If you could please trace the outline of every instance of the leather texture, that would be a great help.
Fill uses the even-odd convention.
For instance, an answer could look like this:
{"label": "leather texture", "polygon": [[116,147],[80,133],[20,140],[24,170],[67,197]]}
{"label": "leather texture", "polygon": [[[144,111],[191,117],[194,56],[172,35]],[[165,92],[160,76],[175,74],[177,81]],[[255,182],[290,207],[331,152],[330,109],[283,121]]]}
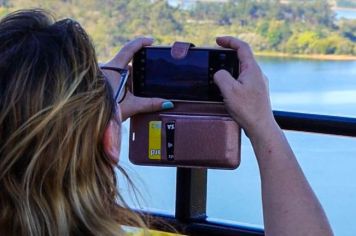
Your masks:
{"label": "leather texture", "polygon": [[[137,115],[131,118],[130,125],[129,160],[135,164],[144,165],[189,167],[206,168],[233,169],[237,168],[240,163],[241,131],[240,127],[231,118],[225,109],[223,104],[180,102],[175,102],[175,108],[169,111]],[[149,153],[149,125],[150,121],[157,121],[161,122],[161,155],[160,159],[153,160],[148,157]],[[174,140],[174,159],[169,159],[167,151],[167,141],[166,124],[170,124],[175,123]]]}
{"label": "leather texture", "polygon": [[181,59],[185,58],[188,53],[189,49],[192,47],[194,47],[194,44],[186,42],[176,42],[172,45],[171,50],[171,54],[172,58],[177,59]]}

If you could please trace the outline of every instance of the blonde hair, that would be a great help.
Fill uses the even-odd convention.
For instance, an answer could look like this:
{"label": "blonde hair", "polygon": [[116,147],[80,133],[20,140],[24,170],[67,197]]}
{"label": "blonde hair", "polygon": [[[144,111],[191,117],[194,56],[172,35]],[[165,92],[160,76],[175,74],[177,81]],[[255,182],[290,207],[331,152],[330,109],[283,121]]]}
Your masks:
{"label": "blonde hair", "polygon": [[68,19],[56,22],[52,16],[42,9],[16,11],[0,20],[0,186],[0,235],[118,235],[122,224],[145,225],[139,216],[130,211],[117,190],[114,168],[115,163],[105,154],[103,144],[104,131],[115,111],[115,105],[112,99],[112,91],[100,72],[92,43],[87,35],[77,22]]}

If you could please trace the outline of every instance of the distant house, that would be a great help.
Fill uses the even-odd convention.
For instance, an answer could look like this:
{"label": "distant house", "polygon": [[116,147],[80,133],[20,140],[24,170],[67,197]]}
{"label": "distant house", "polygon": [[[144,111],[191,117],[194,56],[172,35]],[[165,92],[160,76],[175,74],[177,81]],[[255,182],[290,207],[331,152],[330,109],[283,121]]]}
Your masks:
{"label": "distant house", "polygon": [[220,2],[222,3],[230,1],[228,0],[167,0],[168,3],[173,6],[178,6],[186,9],[191,7],[198,2]]}

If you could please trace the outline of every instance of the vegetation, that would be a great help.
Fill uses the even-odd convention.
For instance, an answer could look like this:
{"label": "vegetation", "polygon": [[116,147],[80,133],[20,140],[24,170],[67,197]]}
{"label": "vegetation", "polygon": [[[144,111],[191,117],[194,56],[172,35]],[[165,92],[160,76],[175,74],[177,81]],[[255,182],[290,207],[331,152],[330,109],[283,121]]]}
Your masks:
{"label": "vegetation", "polygon": [[[188,9],[170,6],[165,0],[63,0],[56,1],[50,0],[0,0],[0,16],[20,8],[39,7],[51,10],[59,18],[70,17],[81,23],[91,36],[95,44],[100,59],[105,60],[122,46],[126,41],[141,35],[150,35],[156,39],[156,44],[170,44],[176,40],[190,41],[200,46],[215,45],[214,39],[218,35],[232,35],[237,36],[249,42],[252,46],[255,52],[273,52],[295,54],[356,55],[356,20],[336,19],[328,1],[318,0],[285,1],[275,0],[232,0],[228,2],[212,2],[206,3],[198,2]],[[336,4],[346,4],[354,1],[340,0]]]}

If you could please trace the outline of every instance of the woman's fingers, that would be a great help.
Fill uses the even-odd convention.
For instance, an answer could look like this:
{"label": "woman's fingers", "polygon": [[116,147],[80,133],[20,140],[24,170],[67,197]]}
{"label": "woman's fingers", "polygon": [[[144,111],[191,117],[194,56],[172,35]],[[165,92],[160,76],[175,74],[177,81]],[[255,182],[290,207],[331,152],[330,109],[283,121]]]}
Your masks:
{"label": "woman's fingers", "polygon": [[140,37],[133,40],[124,45],[123,47],[113,59],[108,63],[121,68],[125,68],[132,59],[135,53],[139,51],[142,47],[152,45],[152,44],[154,40],[151,38],[144,37]]}
{"label": "woman's fingers", "polygon": [[134,96],[131,92],[128,92],[126,97],[125,99],[120,105],[121,110],[122,114],[122,119],[125,120],[130,117],[136,114],[153,112],[163,110],[170,109],[174,107],[173,103],[171,101],[159,98],[150,98],[138,97]]}
{"label": "woman's fingers", "polygon": [[218,45],[225,48],[229,48],[237,50],[239,60],[243,62],[255,62],[255,60],[253,54],[253,53],[250,47],[247,43],[243,41],[238,39],[231,36],[225,36],[221,37],[217,37],[216,41]]}
{"label": "woman's fingers", "polygon": [[231,75],[228,71],[224,70],[218,70],[214,75],[214,81],[215,83],[219,88],[224,98],[227,98],[234,95],[236,92],[236,87],[239,86],[239,82],[234,78]]}
{"label": "woman's fingers", "polygon": [[267,80],[254,58],[252,51],[247,43],[235,38],[229,36],[217,38],[217,44],[225,48],[230,48],[237,51],[240,62],[240,73],[237,81],[225,70],[221,70],[215,73],[214,77],[214,81],[219,88],[224,98],[225,104],[227,109],[231,115],[245,130],[249,134],[255,133],[257,130],[261,130],[263,125],[274,119],[273,118],[269,97]]}

